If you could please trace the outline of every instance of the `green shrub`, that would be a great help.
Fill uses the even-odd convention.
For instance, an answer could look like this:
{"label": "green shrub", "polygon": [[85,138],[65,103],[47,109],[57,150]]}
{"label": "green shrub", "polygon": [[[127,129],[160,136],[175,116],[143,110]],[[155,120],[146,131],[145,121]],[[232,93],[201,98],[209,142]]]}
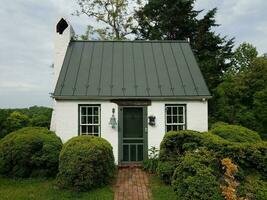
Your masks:
{"label": "green shrub", "polygon": [[211,129],[213,129],[219,126],[226,125],[228,125],[228,123],[220,121],[216,122],[211,125]]}
{"label": "green shrub", "polygon": [[167,133],[161,143],[159,158],[159,166],[157,171],[159,175],[167,184],[171,180],[165,180],[172,175],[171,169],[175,169],[175,168],[179,162],[179,159],[183,156],[186,151],[194,150],[200,147],[204,147],[217,153],[218,159],[229,157],[237,164],[241,167],[241,170],[257,169],[260,172],[265,176],[267,175],[267,142],[247,143],[243,143],[231,142],[220,137],[216,135],[211,132],[206,132],[202,133],[194,131],[183,131],[171,132]]}
{"label": "green shrub", "polygon": [[16,177],[43,176],[52,176],[56,174],[58,169],[58,160],[60,151],[62,147],[62,143],[60,139],[52,132],[44,128],[30,127],[26,127],[28,128],[23,128],[7,135],[0,142],[0,174]]}
{"label": "green shrub", "polygon": [[176,167],[179,162],[178,161],[174,162],[176,161],[160,161],[158,162],[157,173],[158,175],[162,181],[166,184],[171,184],[171,179],[175,170]]}
{"label": "green shrub", "polygon": [[201,148],[194,151],[189,151],[185,153],[185,154],[181,159],[175,170],[173,177],[172,186],[176,194],[179,199],[184,200],[223,200],[223,198],[220,189],[220,185],[217,179],[216,168],[218,171],[218,165],[216,157],[213,153],[203,148]]}
{"label": "green shrub", "polygon": [[71,139],[64,145],[62,150],[60,154],[59,165],[59,172],[57,178],[58,185],[62,188],[67,188],[82,191],[101,186],[107,184],[113,178],[115,169],[113,152],[112,147],[105,139],[99,137],[91,136],[79,136]]}
{"label": "green shrub", "polygon": [[230,125],[222,123],[217,123],[213,128],[211,131],[212,133],[217,135],[231,142],[257,142],[261,141],[261,139],[260,135],[256,132],[244,127],[236,125]]}
{"label": "green shrub", "polygon": [[171,131],[166,134],[165,135],[161,143],[160,148],[160,155],[159,153],[160,160],[169,160],[174,161],[179,160],[179,156],[176,155],[181,155],[187,150],[196,149],[194,148],[198,147],[202,139],[201,135],[202,133],[195,131],[188,130],[184,130],[182,131]]}
{"label": "green shrub", "polygon": [[262,200],[266,200],[267,198],[267,182],[261,179],[261,176],[258,174],[252,174],[248,176],[247,176],[243,182],[241,184],[239,188],[238,193],[243,196],[246,196],[247,199]]}
{"label": "green shrub", "polygon": [[183,131],[171,131],[166,134],[163,139],[160,146],[159,160],[158,165],[157,172],[159,176],[165,183],[170,184],[171,182],[171,178],[175,169],[180,160],[181,157],[187,149],[188,150],[194,149],[198,147],[201,140],[201,134],[202,133],[194,131],[186,130]]}
{"label": "green shrub", "polygon": [[149,172],[150,173],[156,173],[156,172],[158,165],[158,154],[159,150],[155,147],[152,147],[148,150],[149,154],[148,159],[144,160],[143,162],[143,166],[144,170]]}

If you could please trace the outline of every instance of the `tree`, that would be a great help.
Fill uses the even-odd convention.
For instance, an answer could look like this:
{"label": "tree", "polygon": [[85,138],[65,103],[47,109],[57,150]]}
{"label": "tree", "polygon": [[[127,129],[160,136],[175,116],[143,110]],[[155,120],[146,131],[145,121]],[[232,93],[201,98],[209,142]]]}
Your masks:
{"label": "tree", "polygon": [[266,140],[267,138],[267,87],[263,90],[255,93],[254,103],[255,107],[255,111],[256,119],[259,119],[257,120],[261,121],[262,126],[259,127],[259,131],[264,134],[263,136]]}
{"label": "tree", "polygon": [[214,110],[217,110],[214,114],[216,121],[223,121],[234,124],[240,124],[249,128],[260,132],[263,137],[267,138],[263,134],[267,132],[266,122],[267,122],[266,108],[267,74],[267,58],[259,57],[255,58],[247,68],[235,74],[228,74],[224,77],[224,81],[216,88],[214,95],[215,103],[216,101]]}
{"label": "tree", "polygon": [[51,117],[52,113],[52,109],[51,108],[35,106],[33,106],[29,108],[13,109],[0,109],[0,139],[14,130],[16,130],[25,126],[31,126],[44,127],[49,128],[50,126]]}
{"label": "tree", "polygon": [[31,126],[43,127],[50,128],[50,124],[52,113],[52,109],[50,108],[34,106],[32,106],[26,111],[28,112],[27,114],[30,118],[30,122]]}
{"label": "tree", "polygon": [[8,133],[12,132],[21,128],[28,126],[30,121],[28,116],[17,111],[15,111],[10,114],[10,115],[7,119],[7,121]]}
{"label": "tree", "polygon": [[8,131],[7,128],[8,130],[6,122],[8,117],[10,114],[11,113],[9,109],[0,109],[0,139],[6,135]]}
{"label": "tree", "polygon": [[84,15],[99,22],[101,28],[97,28],[89,25],[85,34],[80,37],[83,39],[90,39],[95,36],[98,39],[114,39],[119,40],[126,39],[126,37],[132,33],[132,30],[136,23],[133,17],[134,10],[139,8],[142,5],[141,0],[82,0],[77,0],[80,9],[74,13],[79,16]]}
{"label": "tree", "polygon": [[256,58],[257,58],[258,54],[256,47],[255,47],[251,44],[244,42],[234,51],[234,54],[232,60],[232,64],[233,64],[230,70],[231,71],[235,73],[237,73],[240,71],[247,69]]}
{"label": "tree", "polygon": [[203,11],[198,11],[194,9],[195,0],[149,0],[145,6],[136,13],[139,25],[135,32],[138,36],[139,39],[158,40],[185,40],[190,39],[190,43],[199,61],[200,67],[210,89],[212,90],[222,81],[221,78],[223,74],[231,65],[228,61],[232,55],[233,39],[227,40],[226,37],[222,37],[211,29],[218,26],[215,21],[215,16],[217,9],[213,9],[207,12],[205,16],[200,19],[199,14]]}

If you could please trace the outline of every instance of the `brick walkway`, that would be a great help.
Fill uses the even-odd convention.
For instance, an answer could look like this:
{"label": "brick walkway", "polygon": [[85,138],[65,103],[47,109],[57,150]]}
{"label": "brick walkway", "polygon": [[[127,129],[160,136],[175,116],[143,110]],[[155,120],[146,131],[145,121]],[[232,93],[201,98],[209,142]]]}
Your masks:
{"label": "brick walkway", "polygon": [[120,168],[118,174],[117,181],[115,187],[115,194],[114,199],[117,200],[151,200],[151,193],[149,187],[149,182],[147,174],[142,169],[135,167],[129,167],[127,168]]}

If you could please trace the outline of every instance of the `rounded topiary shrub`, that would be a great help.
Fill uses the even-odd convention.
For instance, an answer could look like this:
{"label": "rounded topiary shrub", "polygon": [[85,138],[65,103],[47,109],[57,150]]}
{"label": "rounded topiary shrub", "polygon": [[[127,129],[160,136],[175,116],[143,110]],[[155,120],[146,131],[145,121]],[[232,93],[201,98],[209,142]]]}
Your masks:
{"label": "rounded topiary shrub", "polygon": [[62,150],[60,154],[59,165],[59,172],[57,177],[57,181],[60,188],[65,188],[77,190],[82,191],[90,189],[94,187],[98,187],[106,184],[110,182],[114,175],[114,171],[115,169],[113,152],[112,147],[109,142],[102,138],[94,136],[79,136],[71,139],[64,145]]}
{"label": "rounded topiary shrub", "polygon": [[179,199],[184,200],[222,200],[224,199],[221,192],[220,187],[219,181],[217,180],[219,163],[218,165],[217,161],[216,156],[211,152],[203,148],[193,151],[188,151],[181,159],[174,173],[172,182],[172,186],[176,194]]}
{"label": "rounded topiary shrub", "polygon": [[261,141],[261,139],[260,135],[256,132],[244,127],[236,125],[231,125],[220,123],[222,124],[217,124],[216,126],[212,126],[214,127],[211,131],[212,133],[217,135],[231,142],[257,142]]}
{"label": "rounded topiary shrub", "polygon": [[57,174],[58,168],[58,160],[60,152],[62,147],[62,143],[59,137],[57,137],[55,133],[50,131],[45,128],[33,127],[27,127],[16,131],[9,134],[0,140],[0,174],[15,177],[45,176],[52,176]]}

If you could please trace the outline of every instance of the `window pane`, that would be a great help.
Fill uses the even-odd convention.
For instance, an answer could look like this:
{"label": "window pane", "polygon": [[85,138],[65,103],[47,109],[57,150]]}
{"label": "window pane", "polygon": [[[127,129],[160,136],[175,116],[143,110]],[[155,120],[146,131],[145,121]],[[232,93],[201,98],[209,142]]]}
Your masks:
{"label": "window pane", "polygon": [[171,130],[171,125],[167,125],[167,132],[171,131],[172,129]]}
{"label": "window pane", "polygon": [[86,107],[81,107],[81,113],[82,115],[86,115]]}
{"label": "window pane", "polygon": [[81,126],[81,132],[82,134],[86,133],[86,126]]}
{"label": "window pane", "polygon": [[179,116],[179,123],[184,123],[184,117],[183,116]]}
{"label": "window pane", "polygon": [[175,125],[173,125],[172,128],[173,131],[177,131],[177,126]]}
{"label": "window pane", "polygon": [[178,111],[179,115],[183,115],[183,107],[178,107]]}
{"label": "window pane", "polygon": [[167,116],[167,123],[172,123],[172,117],[171,116]]}
{"label": "window pane", "polygon": [[86,116],[82,116],[81,119],[81,124],[86,124]]}
{"label": "window pane", "polygon": [[94,126],[94,133],[99,133],[99,126]]}
{"label": "window pane", "polygon": [[173,123],[178,123],[178,117],[177,116],[173,116]]}
{"label": "window pane", "polygon": [[87,115],[92,115],[93,111],[92,109],[94,108],[91,107],[87,107]]}
{"label": "window pane", "polygon": [[94,122],[92,123],[97,124],[99,123],[98,116],[94,116]]}
{"label": "window pane", "polygon": [[173,115],[177,115],[178,111],[178,107],[173,107]]}
{"label": "window pane", "polygon": [[167,107],[166,110],[167,108],[167,115],[171,115],[171,107]]}
{"label": "window pane", "polygon": [[93,129],[92,126],[88,126],[88,133],[91,134],[93,133]]}
{"label": "window pane", "polygon": [[98,115],[99,111],[98,112],[99,108],[97,107],[92,108],[94,109],[94,113],[92,114],[97,115]]}
{"label": "window pane", "polygon": [[92,124],[93,122],[93,117],[92,116],[88,116],[87,119],[87,124]]}
{"label": "window pane", "polygon": [[180,125],[178,126],[179,130],[184,130],[184,126],[182,125]]}

